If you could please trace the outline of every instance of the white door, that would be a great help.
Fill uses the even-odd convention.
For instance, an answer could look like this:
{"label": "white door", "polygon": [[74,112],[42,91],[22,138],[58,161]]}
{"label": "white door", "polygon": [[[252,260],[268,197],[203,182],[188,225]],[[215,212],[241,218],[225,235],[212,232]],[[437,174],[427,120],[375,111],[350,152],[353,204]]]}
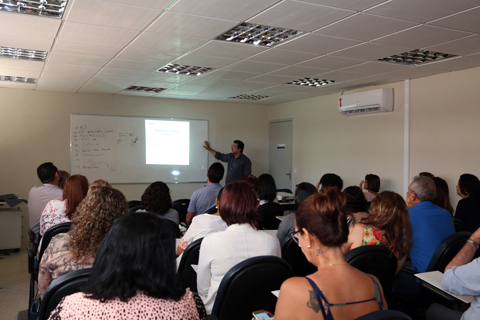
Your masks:
{"label": "white door", "polygon": [[292,190],[292,127],[293,129],[292,120],[286,120],[284,121],[270,122],[269,162],[269,172],[274,178],[276,183],[277,189],[288,189]]}

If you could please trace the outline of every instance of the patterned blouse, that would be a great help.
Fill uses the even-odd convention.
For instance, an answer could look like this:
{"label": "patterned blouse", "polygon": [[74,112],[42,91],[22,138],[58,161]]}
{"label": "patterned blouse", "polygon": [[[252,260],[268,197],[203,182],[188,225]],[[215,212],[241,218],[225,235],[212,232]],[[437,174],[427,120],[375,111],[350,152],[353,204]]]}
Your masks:
{"label": "patterned blouse", "polygon": [[53,237],[42,257],[39,269],[38,283],[40,294],[42,297],[50,284],[56,279],[65,274],[80,269],[89,268],[93,267],[94,257],[88,257],[78,260],[73,257],[69,243],[73,231],[69,231],[68,233],[62,233]]}
{"label": "patterned blouse", "polygon": [[[364,235],[362,243],[362,246],[371,245],[384,245],[381,243],[384,237],[380,233],[377,229],[372,226],[363,224],[363,227],[364,231]],[[394,255],[398,257],[398,253],[395,249],[394,251],[392,246],[386,246],[387,248],[391,250]]]}
{"label": "patterned blouse", "polygon": [[94,299],[87,298],[84,293],[78,293],[65,297],[51,314],[48,320],[58,320],[93,319],[97,320],[116,319],[155,319],[172,320],[176,319],[191,320],[207,320],[204,304],[197,293],[193,293],[187,288],[185,295],[178,301],[161,299],[148,296],[140,292],[126,302],[123,302],[118,298],[104,302]]}
{"label": "patterned blouse", "polygon": [[41,216],[40,223],[40,234],[43,236],[46,231],[53,226],[62,223],[67,222],[71,221],[66,217],[65,213],[66,209],[66,200],[60,201],[62,200],[50,200],[47,204]]}

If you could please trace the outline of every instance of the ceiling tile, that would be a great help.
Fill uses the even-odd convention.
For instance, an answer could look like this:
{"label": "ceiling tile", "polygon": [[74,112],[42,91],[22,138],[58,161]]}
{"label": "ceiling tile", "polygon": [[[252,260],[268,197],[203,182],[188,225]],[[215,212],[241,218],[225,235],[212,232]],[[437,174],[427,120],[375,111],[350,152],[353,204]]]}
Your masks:
{"label": "ceiling tile", "polygon": [[337,37],[364,41],[368,41],[394,33],[417,25],[416,23],[367,14],[359,13],[313,32],[316,34],[320,34]]}
{"label": "ceiling tile", "polygon": [[224,68],[224,70],[237,71],[254,73],[259,74],[271,72],[282,68],[287,65],[281,64],[275,64],[271,63],[259,62],[243,60]]}
{"label": "ceiling tile", "polygon": [[480,7],[479,7],[447,17],[434,21],[428,24],[437,26],[476,33],[480,33]]}
{"label": "ceiling tile", "polygon": [[412,68],[407,65],[399,64],[384,62],[370,62],[342,69],[340,71],[359,73],[370,75],[372,75],[390,72]]}
{"label": "ceiling tile", "polygon": [[210,56],[217,57],[235,59],[244,59],[259,53],[268,49],[264,47],[238,43],[233,43],[222,41],[215,40],[210,42],[198,49],[193,52],[196,55]]}
{"label": "ceiling tile", "polygon": [[302,62],[316,57],[319,55],[314,54],[287,50],[283,50],[278,48],[271,48],[271,49],[246,59],[248,61],[253,61],[291,65]]}
{"label": "ceiling tile", "polygon": [[114,59],[119,59],[132,60],[146,62],[158,62],[159,65],[162,66],[176,59],[178,55],[174,53],[162,53],[155,49],[147,49],[137,46],[129,46],[120,52]]}
{"label": "ceiling tile", "polygon": [[357,11],[361,11],[371,7],[375,6],[384,2],[389,2],[386,0],[364,0],[360,1],[342,0],[300,0],[303,2],[313,3],[327,6],[332,7],[347,9]]}
{"label": "ceiling tile", "polygon": [[88,78],[93,76],[94,75],[98,72],[100,68],[96,67],[77,66],[73,65],[59,64],[47,64],[44,69],[46,71],[51,73],[66,74],[70,74],[72,77],[77,76],[88,77]]}
{"label": "ceiling tile", "polygon": [[315,78],[329,80],[333,80],[336,82],[341,82],[349,80],[357,79],[362,78],[366,76],[366,74],[350,72],[340,70],[338,71],[332,71],[324,73],[319,74],[314,76]]}
{"label": "ceiling tile", "polygon": [[199,78],[195,79],[186,83],[179,87],[182,88],[190,88],[187,90],[210,91],[215,90],[222,87],[239,82],[236,80],[230,80],[220,79],[213,77],[208,77],[208,75],[206,75]]}
{"label": "ceiling tile", "polygon": [[325,54],[333,52],[353,46],[361,43],[361,41],[331,37],[313,34],[308,34],[304,36],[296,39],[295,39],[279,46],[279,48],[286,50],[292,50],[316,54],[319,55]]}
{"label": "ceiling tile", "polygon": [[438,27],[422,25],[422,26],[415,27],[395,34],[372,41],[375,43],[398,46],[408,46],[414,48],[422,48],[433,45],[438,44],[471,35],[471,33],[464,32],[447,29]]}
{"label": "ceiling tile", "polygon": [[129,47],[146,49],[149,50],[155,50],[159,53],[163,53],[175,55],[182,55],[196,49],[207,42],[207,39],[202,39],[183,37],[176,36],[156,33],[152,32],[145,32],[129,45]]}
{"label": "ceiling tile", "polygon": [[132,83],[141,79],[142,79],[148,75],[149,73],[140,72],[136,72],[129,70],[114,69],[110,68],[106,67],[108,68],[104,68],[98,72],[95,76],[95,78],[113,78],[132,79]]}
{"label": "ceiling tile", "polygon": [[297,64],[296,66],[309,67],[313,68],[326,69],[334,70],[343,68],[364,63],[366,61],[364,60],[351,59],[327,55],[312,59],[302,63]]}
{"label": "ceiling tile", "polygon": [[48,57],[47,61],[47,65],[52,64],[64,64],[80,66],[85,66],[101,68],[110,60],[106,57],[99,57],[82,55],[74,54],[67,54],[52,52]]}
{"label": "ceiling tile", "polygon": [[186,13],[215,18],[238,21],[244,21],[280,1],[278,0],[245,0],[241,1],[233,0],[183,0],[175,3],[175,5],[169,10],[176,12]]}
{"label": "ceiling tile", "polygon": [[43,72],[42,77],[38,80],[37,85],[38,90],[54,91],[67,92],[77,92],[86,82],[90,77],[75,77],[69,74],[61,74],[55,73]]}
{"label": "ceiling tile", "polygon": [[266,74],[260,76],[249,79],[250,82],[268,83],[275,84],[282,84],[293,80],[291,76],[282,76]]}
{"label": "ceiling tile", "polygon": [[214,57],[208,56],[203,56],[192,54],[188,54],[176,60],[172,61],[172,63],[184,65],[207,67],[218,69],[229,65],[238,61],[237,59],[223,58]]}
{"label": "ceiling tile", "polygon": [[297,30],[309,32],[339,20],[355,13],[354,11],[340,9],[302,2],[286,0],[275,6],[261,13],[253,18],[248,20],[248,22],[253,23],[271,26],[287,28]]}
{"label": "ceiling tile", "polygon": [[240,72],[224,70],[218,70],[212,72],[208,74],[211,78],[225,79],[230,80],[242,81],[256,76],[258,74],[250,73]]}
{"label": "ceiling tile", "polygon": [[150,73],[154,72],[171,61],[166,59],[163,61],[158,60],[154,61],[142,61],[122,59],[113,59],[107,66],[107,68],[112,69],[118,69],[123,70],[136,71],[146,73]]}
{"label": "ceiling tile", "polygon": [[375,60],[412,50],[412,48],[389,46],[379,44],[371,43],[365,43],[357,46],[340,51],[333,53],[332,56],[337,56],[355,59],[371,60]]}
{"label": "ceiling tile", "polygon": [[427,0],[417,1],[419,0],[392,0],[366,11],[366,12],[378,15],[383,16],[421,23],[425,23],[432,20],[437,19],[478,6],[478,1],[474,0],[449,1]]}
{"label": "ceiling tile", "polygon": [[121,91],[127,87],[130,85],[121,84],[119,85],[111,82],[112,79],[108,79],[106,82],[104,79],[93,78],[78,91],[78,92],[85,93],[94,93],[111,94],[115,94]]}
{"label": "ceiling tile", "polygon": [[475,53],[480,52],[480,35],[476,35],[465,38],[445,43],[439,45],[431,46],[426,47],[425,49],[446,53],[460,55],[466,55]]}
{"label": "ceiling tile", "polygon": [[61,37],[70,41],[75,41],[91,43],[99,43],[105,45],[121,45],[123,46],[127,44],[138,34],[138,30],[132,30],[105,26],[91,25],[74,22],[67,22],[64,25],[60,33]]}
{"label": "ceiling tile", "polygon": [[[135,0],[133,3],[136,6],[148,7],[150,8],[165,9],[169,7],[172,3],[172,0]],[[110,2],[121,3],[128,4],[132,4],[131,0],[107,0]]]}
{"label": "ceiling tile", "polygon": [[210,40],[230,29],[238,24],[240,21],[234,21],[212,18],[180,13],[170,11],[165,13],[162,17],[149,27],[147,31],[174,35],[184,37],[192,37]]}
{"label": "ceiling tile", "polygon": [[81,1],[75,1],[68,16],[68,21],[89,24],[138,30],[142,30],[163,11],[160,9],[156,9],[136,6],[118,3],[96,0],[83,0]]}
{"label": "ceiling tile", "polygon": [[33,70],[12,69],[8,68],[2,68],[4,67],[0,68],[0,75],[7,76],[23,77],[34,78],[39,78],[41,71]]}
{"label": "ceiling tile", "polygon": [[42,70],[44,66],[44,62],[17,59],[5,58],[0,58],[0,68],[13,69],[27,70],[40,71]]}
{"label": "ceiling tile", "polygon": [[0,81],[0,87],[5,88],[21,89],[28,90],[32,90],[36,89],[37,85],[36,84],[28,83],[11,82],[7,81]]}
{"label": "ceiling tile", "polygon": [[331,71],[327,69],[320,69],[310,68],[295,66],[290,66],[270,73],[268,74],[274,75],[289,76],[293,78],[290,81],[296,80],[294,79],[298,78],[302,78],[311,77],[314,75],[321,73]]}
{"label": "ceiling tile", "polygon": [[[135,85],[144,86],[149,86],[145,83],[158,83],[156,82],[162,83],[179,84],[197,79],[197,77],[184,75],[169,74],[156,72],[151,74],[150,74],[135,84]],[[143,83],[144,84],[139,84],[139,83]]]}
{"label": "ceiling tile", "polygon": [[58,53],[69,54],[73,54],[86,55],[96,57],[101,57],[110,58],[118,53],[122,48],[124,44],[111,45],[107,44],[95,43],[84,42],[72,41],[67,38],[60,38],[56,40],[52,52]]}
{"label": "ceiling tile", "polygon": [[152,92],[138,91],[124,90],[123,90],[115,94],[118,95],[124,95],[135,96],[152,97],[158,93],[156,92]]}
{"label": "ceiling tile", "polygon": [[[62,20],[58,19],[50,19],[43,17],[5,12],[0,12],[0,29],[6,31],[11,34],[27,36],[31,36],[51,38],[55,37],[61,24]],[[3,39],[4,34],[2,34]]]}
{"label": "ceiling tile", "polygon": [[36,50],[45,51],[50,51],[55,37],[47,37],[24,35],[19,35],[7,33],[2,33],[0,40],[0,46],[5,47],[11,47],[16,48]]}
{"label": "ceiling tile", "polygon": [[479,67],[480,65],[480,60],[464,57],[460,57],[456,58],[453,58],[440,61],[428,64],[426,66],[441,70],[448,71],[452,71],[463,70],[463,69]]}

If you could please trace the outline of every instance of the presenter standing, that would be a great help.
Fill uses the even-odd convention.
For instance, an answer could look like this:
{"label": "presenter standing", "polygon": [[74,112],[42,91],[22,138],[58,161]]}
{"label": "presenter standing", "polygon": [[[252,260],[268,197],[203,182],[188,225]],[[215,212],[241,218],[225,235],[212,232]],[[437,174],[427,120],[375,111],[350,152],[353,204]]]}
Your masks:
{"label": "presenter standing", "polygon": [[251,174],[251,162],[249,158],[243,154],[244,147],[244,143],[239,140],[235,140],[231,146],[232,153],[225,154],[218,152],[210,147],[209,141],[205,141],[203,147],[207,150],[212,153],[216,159],[224,162],[228,162],[226,175],[225,184],[241,179],[244,175]]}

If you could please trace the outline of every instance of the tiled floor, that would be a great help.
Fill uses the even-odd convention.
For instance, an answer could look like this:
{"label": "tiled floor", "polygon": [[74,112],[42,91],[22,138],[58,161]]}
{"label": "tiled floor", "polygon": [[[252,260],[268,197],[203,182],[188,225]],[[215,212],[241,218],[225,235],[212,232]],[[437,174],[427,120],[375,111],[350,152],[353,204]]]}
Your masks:
{"label": "tiled floor", "polygon": [[28,257],[24,246],[23,245],[21,251],[17,253],[12,252],[8,255],[0,254],[0,320],[14,320],[18,312],[18,311],[27,309],[28,307],[29,281],[28,264]]}

